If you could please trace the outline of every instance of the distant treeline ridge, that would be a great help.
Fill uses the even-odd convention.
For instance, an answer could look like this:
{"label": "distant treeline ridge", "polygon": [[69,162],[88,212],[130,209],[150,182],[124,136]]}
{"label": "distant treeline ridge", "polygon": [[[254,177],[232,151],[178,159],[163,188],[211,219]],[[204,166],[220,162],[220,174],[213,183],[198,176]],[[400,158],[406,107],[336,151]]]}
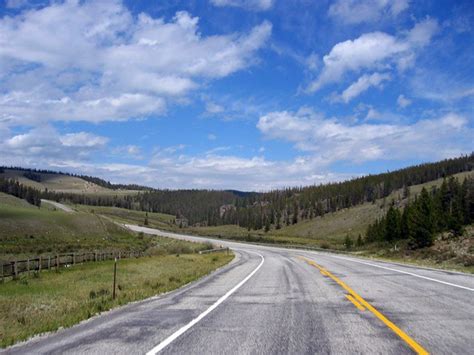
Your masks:
{"label": "distant treeline ridge", "polygon": [[420,184],[474,169],[474,153],[468,155],[433,163],[422,164],[391,172],[366,176],[342,182],[276,190],[263,193],[243,193],[235,191],[199,190],[144,190],[134,195],[113,195],[60,193],[52,191],[40,192],[43,198],[74,203],[101,206],[111,206],[144,211],[172,214],[181,219],[187,219],[190,224],[211,225],[209,226],[232,224],[255,230],[264,229],[268,231],[272,227],[278,229],[285,225],[295,224],[302,220],[314,218],[332,212],[389,196],[392,192],[413,185]]}

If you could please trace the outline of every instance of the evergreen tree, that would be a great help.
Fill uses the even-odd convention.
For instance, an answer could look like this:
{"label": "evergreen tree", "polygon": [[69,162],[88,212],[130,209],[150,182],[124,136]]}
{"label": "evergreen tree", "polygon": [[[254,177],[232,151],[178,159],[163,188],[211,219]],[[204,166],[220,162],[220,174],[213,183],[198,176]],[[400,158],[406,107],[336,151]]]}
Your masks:
{"label": "evergreen tree", "polygon": [[433,221],[433,214],[432,201],[427,190],[423,188],[420,195],[415,204],[411,219],[409,222],[409,230],[410,244],[415,248],[431,246],[434,240]]}
{"label": "evergreen tree", "polygon": [[389,209],[387,213],[386,219],[385,234],[385,240],[390,241],[394,241],[400,239],[401,235],[400,227],[401,223],[401,218],[400,213],[392,204]]}
{"label": "evergreen tree", "polygon": [[293,204],[293,209],[292,224],[296,224],[298,221],[299,209],[298,204],[295,200]]}
{"label": "evergreen tree", "polygon": [[276,214],[276,227],[274,228],[278,229],[276,230],[281,229],[281,223],[280,225],[281,219],[281,212],[278,210]]}
{"label": "evergreen tree", "polygon": [[264,229],[265,233],[269,232],[270,230],[270,219],[267,217],[265,217],[265,225]]}
{"label": "evergreen tree", "polygon": [[400,233],[400,237],[401,239],[405,239],[409,238],[410,234],[410,229],[413,227],[410,224],[412,220],[412,216],[411,215],[413,210],[411,205],[409,203],[404,209],[401,218]]}
{"label": "evergreen tree", "polygon": [[347,234],[344,241],[344,245],[347,250],[350,250],[351,249],[353,245],[353,241],[351,237],[348,235]]}

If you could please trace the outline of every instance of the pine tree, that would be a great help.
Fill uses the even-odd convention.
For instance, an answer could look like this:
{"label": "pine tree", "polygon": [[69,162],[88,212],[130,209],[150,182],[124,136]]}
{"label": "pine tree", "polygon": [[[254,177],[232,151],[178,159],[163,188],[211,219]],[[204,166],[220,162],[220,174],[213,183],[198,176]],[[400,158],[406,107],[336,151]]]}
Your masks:
{"label": "pine tree", "polygon": [[344,241],[344,245],[347,250],[350,250],[351,249],[353,245],[353,241],[351,237],[348,235],[347,234]]}
{"label": "pine tree", "polygon": [[408,204],[404,209],[401,217],[400,234],[400,238],[403,239],[408,239],[410,235],[410,223],[412,219],[411,215],[413,210],[411,204]]}
{"label": "pine tree", "polygon": [[420,195],[415,204],[411,220],[409,221],[410,229],[410,243],[412,247],[417,248],[431,246],[434,240],[433,221],[433,213],[432,200],[429,194],[425,188],[423,188]]}
{"label": "pine tree", "polygon": [[276,230],[281,229],[281,212],[278,210],[276,214],[276,227],[274,228],[278,229]]}
{"label": "pine tree", "polygon": [[392,241],[400,239],[401,232],[400,231],[401,218],[400,213],[393,205],[391,205],[387,213],[386,219],[385,234],[384,239],[388,241]]}
{"label": "pine tree", "polygon": [[469,177],[471,178],[466,178],[463,184],[463,189],[465,198],[464,199],[464,214],[465,224],[467,224],[474,223],[474,177]]}
{"label": "pine tree", "polygon": [[264,229],[265,233],[269,232],[270,228],[270,219],[267,217],[265,217],[265,225]]}
{"label": "pine tree", "polygon": [[292,224],[296,224],[298,221],[299,210],[298,203],[295,201],[293,205],[293,209]]}

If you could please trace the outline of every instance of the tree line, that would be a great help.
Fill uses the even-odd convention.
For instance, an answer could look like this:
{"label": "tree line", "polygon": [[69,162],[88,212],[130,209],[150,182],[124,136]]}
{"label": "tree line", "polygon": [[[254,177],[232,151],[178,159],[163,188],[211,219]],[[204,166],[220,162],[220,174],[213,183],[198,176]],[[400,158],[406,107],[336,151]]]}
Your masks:
{"label": "tree line", "polygon": [[[233,224],[252,230],[265,230],[278,229],[286,225],[294,224],[346,208],[352,207],[367,202],[374,202],[378,199],[386,197],[398,189],[405,189],[409,186],[423,183],[466,171],[471,171],[474,167],[474,154],[467,155],[434,163],[423,164],[381,174],[364,176],[343,182],[274,190],[263,193],[250,192],[206,190],[169,190],[147,189],[132,195],[113,195],[60,193],[52,191],[42,191],[43,198],[59,201],[99,206],[110,206],[149,212],[158,212],[174,215],[178,218],[186,218],[190,224],[205,224],[211,226]],[[96,178],[88,177],[88,181],[99,182]],[[223,211],[219,209],[224,205],[231,206]],[[35,173],[51,171],[43,170],[31,170]],[[72,175],[83,178],[83,175]],[[130,187],[134,185],[122,185]]]}
{"label": "tree line", "polygon": [[463,233],[463,226],[474,223],[474,178],[468,176],[461,185],[458,179],[452,177],[443,181],[442,185],[429,191],[423,188],[419,196],[405,206],[402,212],[393,204],[389,208],[386,215],[368,227],[366,238],[367,242],[381,241],[394,242],[400,240],[408,240],[408,245],[414,249],[433,245],[435,235],[440,232],[451,231],[455,236]]}
{"label": "tree line", "polygon": [[25,200],[29,203],[38,207],[42,206],[41,205],[42,192],[34,188],[25,186],[26,185],[21,184],[17,181],[9,179],[0,178],[0,192],[6,193]]}

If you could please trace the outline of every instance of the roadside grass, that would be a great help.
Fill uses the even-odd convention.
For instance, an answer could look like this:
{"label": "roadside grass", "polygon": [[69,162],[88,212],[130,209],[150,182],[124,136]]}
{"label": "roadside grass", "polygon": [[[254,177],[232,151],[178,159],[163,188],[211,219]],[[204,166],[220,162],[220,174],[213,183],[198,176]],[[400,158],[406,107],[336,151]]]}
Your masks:
{"label": "roadside grass", "polygon": [[143,299],[175,289],[197,279],[226,264],[232,260],[234,256],[221,253],[203,255],[193,254],[160,255],[133,259],[119,260],[117,270],[117,298],[112,300],[113,261],[83,264],[56,272],[43,272],[37,277],[23,278],[0,285],[0,346],[5,347],[38,334],[71,326],[94,315],[126,303]]}
{"label": "roadside grass", "polygon": [[437,236],[433,245],[429,247],[413,250],[409,249],[407,240],[398,241],[394,244],[389,244],[381,245],[376,243],[365,246],[354,253],[356,255],[383,260],[412,264],[418,266],[422,266],[473,273],[474,273],[474,223],[465,227],[464,233],[460,236],[455,236],[450,232],[443,232]]}

